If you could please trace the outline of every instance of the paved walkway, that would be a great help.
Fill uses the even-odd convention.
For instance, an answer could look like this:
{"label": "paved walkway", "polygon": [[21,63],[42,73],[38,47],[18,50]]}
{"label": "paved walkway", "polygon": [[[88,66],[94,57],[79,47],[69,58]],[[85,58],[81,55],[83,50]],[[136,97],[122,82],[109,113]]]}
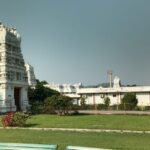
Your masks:
{"label": "paved walkway", "polygon": [[104,129],[87,129],[71,128],[33,128],[25,127],[27,128],[23,127],[5,127],[7,128],[0,127],[0,129],[16,129],[31,130],[46,131],[67,131],[82,132],[95,132],[99,133],[103,132],[112,133],[137,133],[141,134],[145,133],[150,134],[150,131],[138,131],[132,130],[134,131],[130,130],[120,130]]}
{"label": "paved walkway", "polygon": [[117,110],[119,111],[114,110],[110,111],[112,110],[79,110],[80,113],[89,114],[103,114],[112,115],[110,114],[119,115],[150,115],[150,111],[123,111]]}

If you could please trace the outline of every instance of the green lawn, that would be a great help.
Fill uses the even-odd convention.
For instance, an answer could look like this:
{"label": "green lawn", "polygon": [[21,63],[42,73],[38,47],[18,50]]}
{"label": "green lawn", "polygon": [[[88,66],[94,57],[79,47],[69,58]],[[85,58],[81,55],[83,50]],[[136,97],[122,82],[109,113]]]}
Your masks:
{"label": "green lawn", "polygon": [[[150,140],[150,134],[120,133],[103,133],[105,132],[99,133],[78,132],[60,131],[46,131],[42,130],[38,131],[36,130],[6,129],[0,129],[0,142],[30,143],[53,144],[59,144],[59,150],[64,150],[67,145],[85,146],[94,147],[104,148],[108,148],[116,150],[150,150],[149,138]],[[29,118],[27,122],[27,127],[39,127],[62,128],[79,128],[102,129],[114,129],[135,130],[150,130],[150,116],[120,115],[90,115],[68,116],[46,115],[34,115]]]}
{"label": "green lawn", "polygon": [[76,145],[93,147],[106,148],[110,148],[116,150],[149,150],[150,148],[149,140],[150,138],[150,134],[129,134],[109,133],[80,133],[76,132],[50,131],[39,131],[31,130],[11,129],[1,129],[0,132],[0,141],[3,142],[28,143],[32,143],[51,144],[58,144],[59,146],[59,150],[65,150],[66,145]]}
{"label": "green lawn", "polygon": [[27,126],[32,127],[40,127],[59,128],[81,128],[100,129],[111,129],[130,130],[150,130],[150,116],[144,116],[126,115],[88,115],[70,116],[66,116],[48,115],[37,115],[29,117],[31,118],[27,120]]}

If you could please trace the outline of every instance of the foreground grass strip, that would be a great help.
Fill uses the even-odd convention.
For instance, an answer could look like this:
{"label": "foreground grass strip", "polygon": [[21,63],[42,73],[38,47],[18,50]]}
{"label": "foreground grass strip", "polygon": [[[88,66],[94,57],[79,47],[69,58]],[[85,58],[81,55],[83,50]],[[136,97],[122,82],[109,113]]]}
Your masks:
{"label": "foreground grass strip", "polygon": [[150,138],[150,134],[145,134],[127,133],[121,134],[123,133],[96,133],[80,132],[60,131],[47,131],[27,130],[22,130],[18,129],[14,130],[8,129],[3,129],[1,130],[0,131],[0,141],[3,142],[16,143],[20,143],[49,144],[58,144],[59,148],[59,150],[64,150],[67,145],[83,146],[88,147],[93,147],[110,149],[119,150],[149,150],[150,148],[149,140]]}

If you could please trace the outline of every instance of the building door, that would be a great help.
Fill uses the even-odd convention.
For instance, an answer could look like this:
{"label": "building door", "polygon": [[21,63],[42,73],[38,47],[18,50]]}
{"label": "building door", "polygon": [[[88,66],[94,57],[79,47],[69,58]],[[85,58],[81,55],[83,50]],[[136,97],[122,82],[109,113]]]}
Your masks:
{"label": "building door", "polygon": [[14,90],[14,96],[16,108],[17,111],[21,111],[20,99],[21,97],[21,88],[17,87],[15,87]]}

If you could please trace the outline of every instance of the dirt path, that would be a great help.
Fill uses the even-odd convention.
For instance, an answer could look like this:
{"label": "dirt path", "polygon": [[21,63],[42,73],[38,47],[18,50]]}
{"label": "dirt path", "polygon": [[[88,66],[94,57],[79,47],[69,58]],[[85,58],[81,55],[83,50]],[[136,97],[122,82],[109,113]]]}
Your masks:
{"label": "dirt path", "polygon": [[111,110],[113,111],[109,110],[79,110],[79,113],[90,114],[99,114],[110,115],[114,114],[115,115],[150,115],[150,111],[122,111],[118,110],[120,111]]}
{"label": "dirt path", "polygon": [[82,129],[76,128],[78,129],[72,128],[31,128],[15,127],[5,127],[7,128],[0,127],[0,129],[17,129],[28,130],[32,130],[47,131],[67,131],[82,132],[95,132],[99,133],[103,132],[112,133],[137,133],[141,134],[145,133],[150,134],[150,131],[137,131],[133,130],[135,131],[129,130],[120,130],[104,129]]}

